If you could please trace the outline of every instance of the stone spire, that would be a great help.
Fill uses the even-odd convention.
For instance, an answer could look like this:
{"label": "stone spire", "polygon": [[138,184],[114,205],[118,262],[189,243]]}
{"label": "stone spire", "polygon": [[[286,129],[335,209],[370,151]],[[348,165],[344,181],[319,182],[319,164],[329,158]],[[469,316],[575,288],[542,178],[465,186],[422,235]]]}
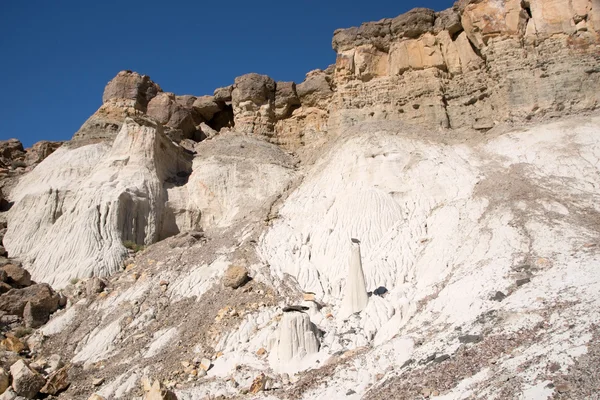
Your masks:
{"label": "stone spire", "polygon": [[316,329],[314,325],[307,314],[301,311],[290,309],[283,314],[280,326],[278,346],[278,355],[280,363],[286,363],[294,359],[299,360],[308,355],[318,352],[319,348],[319,342],[315,333]]}
{"label": "stone spire", "polygon": [[360,248],[360,240],[352,238],[351,241],[351,254],[348,275],[346,282],[345,293],[342,303],[340,314],[341,318],[346,318],[355,313],[363,310],[366,306],[368,302],[368,298],[362,266]]}

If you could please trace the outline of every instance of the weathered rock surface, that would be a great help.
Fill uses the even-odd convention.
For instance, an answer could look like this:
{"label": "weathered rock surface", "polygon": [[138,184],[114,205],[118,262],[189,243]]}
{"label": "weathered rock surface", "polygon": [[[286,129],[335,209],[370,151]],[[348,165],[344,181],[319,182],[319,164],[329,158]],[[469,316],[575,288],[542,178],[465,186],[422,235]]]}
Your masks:
{"label": "weathered rock surface", "polygon": [[178,102],[174,94],[162,92],[155,96],[148,104],[147,115],[166,127],[181,131],[181,138],[191,138],[196,130],[192,114],[190,109],[183,106]]}
{"label": "weathered rock surface", "polygon": [[[161,127],[148,120],[139,118],[127,119],[112,146],[102,143],[76,148],[60,148],[21,181],[14,192],[15,204],[9,213],[9,224],[4,243],[11,255],[23,258],[24,264],[35,280],[64,286],[73,278],[107,275],[118,270],[128,251],[122,242],[131,241],[140,244],[148,244],[170,235],[170,213],[164,208],[167,187],[178,183],[178,174],[189,175],[190,159],[162,133]],[[47,251],[48,246],[54,249],[51,253]]]}
{"label": "weathered rock surface", "polygon": [[335,81],[336,91],[332,98],[328,130],[336,132],[359,121],[373,118],[407,121],[432,128],[469,128],[486,130],[502,122],[513,122],[596,109],[599,103],[600,75],[592,72],[598,63],[599,37],[593,22],[600,6],[586,0],[576,2],[539,0],[526,3],[515,0],[498,3],[490,1],[466,2],[458,7],[435,14],[431,10],[417,9],[394,19],[364,24],[360,27],[336,31],[333,44],[337,54]]}
{"label": "weathered rock surface", "polygon": [[141,75],[136,72],[128,71],[121,71],[105,87],[102,99],[104,104],[112,100],[118,99],[125,100],[134,100],[133,106],[137,109],[144,110],[148,104],[158,93],[162,92],[161,88],[146,75]]}
{"label": "weathered rock surface", "polygon": [[7,372],[2,368],[0,368],[0,394],[3,394],[10,386],[9,376]]}
{"label": "weathered rock surface", "polygon": [[235,126],[238,132],[258,134],[268,136],[273,135],[275,119],[275,92],[276,86],[275,82],[269,76],[252,73],[241,76],[235,79],[232,94],[232,102]]}
{"label": "weathered rock surface", "polygon": [[162,89],[147,76],[130,71],[121,71],[105,86],[102,106],[89,118],[74,135],[73,140],[80,144],[96,143],[102,141],[113,141],[126,118],[144,114],[149,103]]}
{"label": "weathered rock surface", "polygon": [[18,162],[23,162],[26,156],[25,151],[22,144],[19,140],[15,139],[6,140],[0,141],[0,168],[7,168],[16,166]]}
{"label": "weathered rock surface", "polygon": [[38,284],[20,289],[12,289],[0,296],[0,310],[12,315],[23,316],[25,310],[28,305],[33,317],[37,320],[45,318],[44,324],[48,319],[49,315],[58,309],[59,297],[49,285],[45,284]]}
{"label": "weathered rock surface", "polygon": [[45,384],[40,391],[40,393],[52,395],[55,395],[67,389],[70,385],[69,376],[68,372],[70,367],[68,366],[60,369],[50,374]]}
{"label": "weathered rock surface", "polygon": [[9,368],[12,376],[12,387],[16,394],[32,400],[44,386],[45,382],[44,378],[38,373],[29,368],[29,367],[23,360],[19,360]]}
{"label": "weathered rock surface", "polygon": [[239,265],[233,265],[227,269],[223,278],[223,282],[224,286],[236,289],[245,284],[249,279],[248,272],[245,266]]}
{"label": "weathered rock surface", "polygon": [[6,264],[0,268],[3,273],[2,275],[6,277],[5,279],[2,279],[2,281],[13,285],[22,286],[28,286],[32,284],[31,277],[30,273],[19,265],[15,264]]}
{"label": "weathered rock surface", "polygon": [[[1,323],[23,338],[8,334],[0,346],[5,357],[59,353],[72,363],[77,383],[58,398],[87,398],[93,389],[106,398],[133,398],[141,376],[152,374],[165,384],[143,386],[147,398],[169,398],[168,387],[184,400],[268,390],[269,397],[336,398],[344,395],[372,399],[469,396],[514,398],[573,394],[574,399],[590,397],[598,387],[584,372],[597,370],[600,311],[598,268],[598,125],[598,5],[586,0],[464,1],[439,14],[425,8],[335,33],[336,65],[309,73],[303,83],[277,82],[263,75],[248,74],[210,96],[178,96],[158,90],[150,100],[135,83],[138,78],[127,72],[102,109],[114,113],[115,126],[104,126],[107,143],[72,143],[56,150],[7,194],[13,203],[4,240],[10,256],[19,256],[36,280],[65,285],[72,277],[85,279],[67,287],[68,305],[37,332],[16,328],[22,317],[0,312]],[[29,327],[40,326],[48,315],[43,302],[21,300],[26,290],[2,281],[0,308],[20,313]],[[62,390],[67,377],[40,358],[29,367],[49,377],[48,392]],[[356,247],[348,274],[348,239],[361,238],[362,263]],[[536,121],[581,112],[584,116],[538,126]],[[113,274],[106,289],[92,277]],[[221,286],[239,287],[250,270],[253,278],[234,292]],[[153,119],[124,119],[127,114]],[[280,148],[296,149],[294,157]]]}
{"label": "weathered rock surface", "polygon": [[197,153],[193,165],[193,171],[185,185],[168,188],[168,208],[172,210],[174,216],[172,232],[187,231],[231,226],[242,221],[252,221],[257,218],[255,212],[285,189],[295,174],[293,167],[295,161],[278,147],[267,142],[262,138],[255,138],[233,133],[218,136],[211,140],[199,143],[195,148]]}

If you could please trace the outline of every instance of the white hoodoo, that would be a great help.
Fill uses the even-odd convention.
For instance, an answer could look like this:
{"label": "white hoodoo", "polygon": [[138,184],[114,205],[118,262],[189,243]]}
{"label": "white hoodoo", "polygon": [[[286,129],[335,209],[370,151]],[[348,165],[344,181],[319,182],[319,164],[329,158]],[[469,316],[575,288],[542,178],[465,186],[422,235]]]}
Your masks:
{"label": "white hoodoo", "polygon": [[362,266],[360,248],[360,242],[356,239],[352,239],[351,252],[348,275],[345,288],[345,294],[342,303],[340,314],[341,318],[346,318],[355,313],[361,311],[367,306],[368,300],[368,295],[366,289],[365,280]]}
{"label": "white hoodoo", "polygon": [[280,327],[278,349],[279,362],[285,363],[294,359],[299,360],[307,355],[315,353],[319,351],[319,342],[315,333],[316,329],[310,320],[309,316],[302,312],[284,312]]}

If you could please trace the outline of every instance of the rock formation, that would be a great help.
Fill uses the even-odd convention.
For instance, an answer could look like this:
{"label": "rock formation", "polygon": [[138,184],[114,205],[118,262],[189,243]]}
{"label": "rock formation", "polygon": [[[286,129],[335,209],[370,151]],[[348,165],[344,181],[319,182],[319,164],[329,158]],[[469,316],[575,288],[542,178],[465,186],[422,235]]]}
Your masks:
{"label": "rock formation", "polygon": [[279,337],[277,349],[278,358],[282,365],[292,362],[297,362],[306,356],[318,352],[319,348],[319,342],[316,335],[316,328],[306,313],[291,310],[284,313],[279,328]]}
{"label": "rock formation", "polygon": [[[335,65],[309,72],[303,83],[280,82],[252,72],[207,95],[166,93],[147,76],[122,71],[106,86],[101,107],[65,145],[40,142],[27,150],[16,140],[0,142],[0,390],[0,398],[52,396],[61,399],[177,398],[183,400],[264,393],[272,398],[336,398],[347,396],[374,399],[433,397],[590,398],[598,391],[594,373],[600,368],[599,176],[600,136],[599,10],[597,0],[462,1],[440,13],[424,8],[334,33]],[[353,241],[348,265],[348,236],[361,238]]]}
{"label": "rock formation", "polygon": [[368,296],[366,288],[364,275],[362,267],[362,263],[360,249],[360,242],[356,239],[351,239],[351,253],[346,281],[346,285],[344,289],[344,297],[341,304],[340,315],[342,318],[346,318],[353,314],[361,311],[366,308],[368,301]]}
{"label": "rock formation", "polygon": [[[165,209],[167,186],[176,184],[179,175],[188,176],[192,163],[162,132],[161,127],[148,120],[138,117],[126,119],[112,146],[102,143],[72,149],[62,148],[51,155],[37,168],[23,179],[15,190],[15,205],[8,214],[9,226],[4,243],[11,256],[22,258],[34,279],[60,286],[75,278],[107,275],[120,269],[121,262],[128,251],[122,244],[127,240],[142,245],[152,243],[167,235],[166,230],[171,229],[170,215]],[[71,165],[66,171],[64,165]],[[48,246],[54,250],[49,253]]]}
{"label": "rock formation", "polygon": [[135,116],[145,113],[148,104],[162,89],[147,76],[130,71],[122,71],[106,85],[102,99],[103,104],[82,126],[72,138],[85,144],[106,140],[113,140],[119,131],[126,117]]}

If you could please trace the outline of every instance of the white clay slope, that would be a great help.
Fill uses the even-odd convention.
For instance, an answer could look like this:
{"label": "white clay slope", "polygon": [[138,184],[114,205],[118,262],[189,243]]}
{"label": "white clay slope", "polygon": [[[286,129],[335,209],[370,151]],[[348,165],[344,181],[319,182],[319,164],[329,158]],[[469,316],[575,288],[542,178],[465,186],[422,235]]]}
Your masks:
{"label": "white clay slope", "polygon": [[[361,238],[362,261],[367,290],[372,291],[383,285],[390,292],[369,306],[360,314],[364,339],[374,338],[376,345],[394,336],[415,312],[419,301],[438,292],[446,279],[464,279],[464,283],[437,311],[440,317],[454,323],[464,323],[482,310],[479,300],[488,299],[494,288],[503,289],[511,284],[508,274],[513,266],[546,257],[554,259],[553,252],[568,254],[572,249],[599,238],[593,215],[598,212],[600,179],[598,161],[600,157],[599,117],[540,126],[472,144],[446,144],[432,141],[432,137],[418,138],[404,127],[390,124],[365,124],[357,126],[311,169],[303,183],[288,199],[280,210],[281,217],[263,237],[260,251],[274,274],[283,277],[285,273],[295,277],[303,290],[315,293],[329,304],[339,308],[347,285],[347,255],[350,250],[349,237]],[[347,314],[343,308],[336,313],[337,323],[329,323],[332,330]]]}
{"label": "white clay slope", "polygon": [[63,147],[45,160],[21,181],[13,193],[14,205],[9,214],[9,228],[5,238],[6,247],[12,256],[22,258],[34,279],[61,287],[68,283],[70,279],[109,275],[119,270],[127,251],[123,245],[123,241],[132,241],[138,244],[149,244],[159,240],[164,223],[164,205],[166,201],[165,181],[179,172],[190,169],[189,161],[185,161],[180,152],[155,124],[145,120],[127,119],[111,147],[104,144],[96,144],[73,149]]}
{"label": "white clay slope", "polygon": [[[353,390],[357,399],[369,392],[377,394],[381,383],[395,376],[435,367],[436,363],[420,364],[433,354],[455,356],[462,334],[481,334],[484,340],[534,329],[552,313],[550,322],[533,345],[514,340],[515,351],[504,356],[493,355],[495,362],[454,388],[450,399],[468,398],[469,393],[484,393],[484,398],[494,398],[495,380],[506,374],[517,377],[527,392],[546,387],[545,366],[558,361],[565,372],[576,356],[585,353],[591,325],[600,322],[600,253],[595,245],[599,241],[600,117],[579,117],[470,141],[441,142],[440,136],[389,123],[362,124],[347,133],[308,171],[299,187],[284,201],[278,215],[258,243],[264,265],[252,265],[255,281],[274,282],[275,289],[291,292],[295,278],[302,290],[315,292],[320,305],[307,301],[307,313],[281,313],[282,304],[263,306],[218,326],[215,351],[222,352],[206,376],[177,391],[178,398],[193,399],[211,395],[237,396],[240,389],[230,384],[232,378],[246,389],[261,372],[271,376],[284,372],[303,383],[304,371],[344,360],[348,361],[316,372],[322,378],[301,394],[304,399],[330,399]],[[235,242],[245,236],[236,226],[225,236],[231,241],[216,250],[208,244],[222,240],[217,234],[207,242],[187,249],[172,248],[161,242],[138,257],[161,258],[152,272],[77,311],[93,314],[87,337],[76,350],[78,362],[110,357],[128,363],[129,373],[107,382],[103,390],[135,377],[143,367],[160,376],[168,367],[144,357],[158,351],[161,357],[202,349],[204,342],[173,339],[186,329],[197,330],[197,320],[160,320],[160,329],[147,329],[143,321],[154,313],[162,299],[169,298],[182,314],[193,311],[198,303],[178,302],[184,298],[210,299],[224,289],[210,290],[230,263],[239,257]],[[383,296],[373,294],[348,317],[343,304],[348,292],[374,291],[382,285],[389,291]],[[364,284],[358,285],[356,261],[351,275],[347,257],[352,254],[351,237],[360,238]],[[67,313],[50,323],[52,333],[67,336],[81,325],[68,323],[73,316]],[[116,319],[136,316],[125,335],[116,335],[109,326]],[[130,353],[129,335],[149,337],[142,351]],[[530,284],[515,285],[524,264],[531,268]],[[182,256],[188,252],[210,258],[204,261]],[[491,299],[498,290],[508,296],[501,302]],[[231,168],[216,164],[212,177]],[[159,288],[161,279],[171,282],[165,294]],[[97,337],[109,331],[114,340],[107,342]],[[251,210],[261,201],[260,195],[248,203]],[[285,281],[267,280],[268,271]],[[287,382],[282,390],[297,389]],[[142,313],[140,302],[150,308]],[[416,363],[402,367],[409,358]],[[126,271],[119,281],[128,281]]]}

